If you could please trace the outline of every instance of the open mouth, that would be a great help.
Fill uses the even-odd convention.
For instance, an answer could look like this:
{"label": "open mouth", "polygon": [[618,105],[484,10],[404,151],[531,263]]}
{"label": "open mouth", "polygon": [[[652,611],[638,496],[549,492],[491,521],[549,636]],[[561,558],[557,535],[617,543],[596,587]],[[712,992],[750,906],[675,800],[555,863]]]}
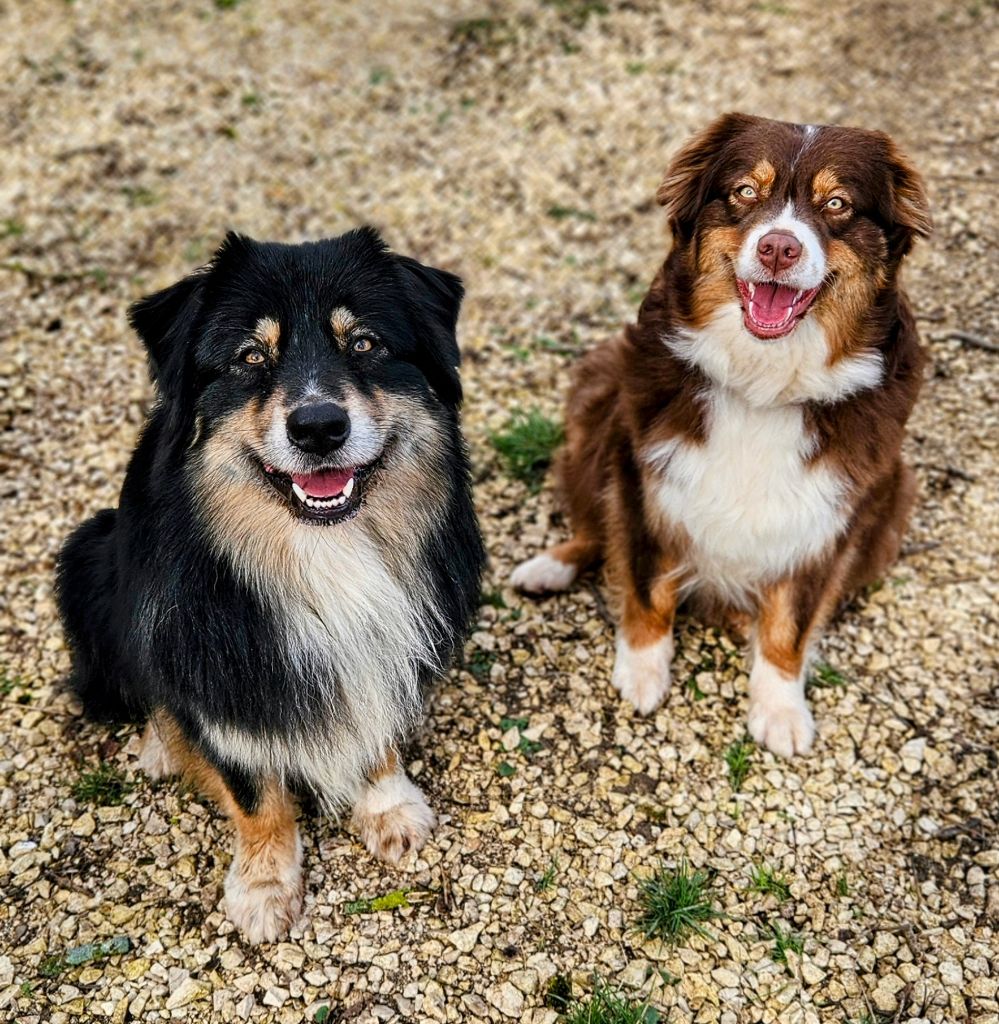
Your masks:
{"label": "open mouth", "polygon": [[329,468],[310,473],[285,473],[270,465],[262,464],[263,475],[274,488],[282,495],[299,518],[326,523],[342,522],[353,517],[360,509],[365,483],[377,465],[373,463],[368,465],[342,468]]}
{"label": "open mouth", "polygon": [[757,338],[767,340],[779,338],[792,331],[808,310],[820,288],[802,290],[774,282],[753,282],[736,279],[742,302],[745,326]]}

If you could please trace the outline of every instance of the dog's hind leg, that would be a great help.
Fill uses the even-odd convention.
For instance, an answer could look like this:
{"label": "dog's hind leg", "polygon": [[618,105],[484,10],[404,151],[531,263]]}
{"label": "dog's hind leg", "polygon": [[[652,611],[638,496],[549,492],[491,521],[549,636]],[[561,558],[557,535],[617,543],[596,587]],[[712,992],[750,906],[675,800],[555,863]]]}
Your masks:
{"label": "dog's hind leg", "polygon": [[176,774],[181,770],[181,766],[176,759],[163,735],[163,730],[168,727],[163,725],[158,715],[154,715],[146,723],[141,740],[141,748],[138,761],[138,765],[151,780],[156,781]]}
{"label": "dog's hind leg", "polygon": [[396,752],[390,751],[384,762],[368,778],[354,807],[352,823],[370,853],[382,860],[397,864],[409,850],[418,851],[424,844],[436,822],[435,816],[418,787],[409,779],[399,765]]}
{"label": "dog's hind leg", "polygon": [[114,550],[117,515],[115,510],[105,509],[86,521],[73,532],[64,544],[57,561],[56,594],[60,613],[73,658],[70,688],[81,702],[88,718],[109,721],[141,721],[144,716],[138,694],[122,670],[117,654],[119,642],[116,621],[115,603],[118,587]]}
{"label": "dog's hind leg", "polygon": [[299,918],[302,906],[302,846],[296,820],[297,809],[291,796],[279,780],[270,778],[258,781],[247,776],[224,774],[186,738],[173,718],[160,714],[156,726],[159,739],[166,748],[170,763],[220,806],[233,823],[236,835],[233,860],[225,882],[226,914],[250,943],[274,941],[284,936]]}
{"label": "dog's hind leg", "polygon": [[601,552],[599,543],[580,533],[568,541],[558,545],[520,564],[511,575],[510,581],[513,586],[527,593],[540,593],[566,590],[573,583],[580,573],[598,560]]}

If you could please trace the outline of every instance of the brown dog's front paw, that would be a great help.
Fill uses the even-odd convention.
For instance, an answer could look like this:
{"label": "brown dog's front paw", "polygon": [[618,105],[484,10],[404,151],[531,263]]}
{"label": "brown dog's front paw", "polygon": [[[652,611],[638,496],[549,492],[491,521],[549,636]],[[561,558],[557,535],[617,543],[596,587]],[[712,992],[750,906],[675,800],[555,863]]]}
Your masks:
{"label": "brown dog's front paw", "polygon": [[617,650],[611,684],[643,715],[649,714],[661,704],[670,688],[670,668],[673,652],[673,641],[671,636],[665,636],[653,643],[642,647],[632,647],[619,632],[617,642]]}
{"label": "brown dog's front paw", "polygon": [[763,657],[759,655],[754,664],[749,683],[750,695],[747,728],[753,739],[776,754],[786,758],[805,753],[811,748],[815,734],[815,724],[804,695],[804,686],[800,677],[789,679]]}
{"label": "brown dog's front paw", "polygon": [[367,784],[354,810],[352,823],[369,852],[383,861],[396,864],[410,851],[417,851],[424,845],[437,820],[420,790],[400,771]]}

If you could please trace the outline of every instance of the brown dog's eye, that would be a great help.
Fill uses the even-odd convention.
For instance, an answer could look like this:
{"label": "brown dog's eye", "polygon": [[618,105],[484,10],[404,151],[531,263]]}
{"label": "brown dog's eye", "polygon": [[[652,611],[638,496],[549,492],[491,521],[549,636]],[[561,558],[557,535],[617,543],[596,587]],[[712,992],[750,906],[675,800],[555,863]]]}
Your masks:
{"label": "brown dog's eye", "polygon": [[738,187],[736,190],[736,195],[743,199],[752,200],[757,198],[757,190],[752,186],[747,184]]}
{"label": "brown dog's eye", "polygon": [[359,338],[354,341],[352,348],[354,352],[361,353],[366,353],[371,351],[374,346],[372,341],[367,338]]}
{"label": "brown dog's eye", "polygon": [[251,349],[243,355],[243,361],[249,365],[262,365],[267,359],[261,351]]}
{"label": "brown dog's eye", "polygon": [[846,203],[844,199],[840,197],[834,196],[827,201],[824,205],[826,209],[835,212],[844,210],[846,207]]}

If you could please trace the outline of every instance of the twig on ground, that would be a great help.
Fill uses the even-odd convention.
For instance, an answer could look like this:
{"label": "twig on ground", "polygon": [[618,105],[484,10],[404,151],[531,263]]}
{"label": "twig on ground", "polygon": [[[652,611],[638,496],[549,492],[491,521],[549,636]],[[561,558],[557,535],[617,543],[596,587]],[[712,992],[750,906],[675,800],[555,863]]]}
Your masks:
{"label": "twig on ground", "polygon": [[951,331],[946,336],[947,340],[954,339],[970,347],[977,348],[992,353],[999,353],[999,345],[989,341],[978,335],[962,331]]}
{"label": "twig on ground", "polygon": [[598,587],[595,582],[590,581],[587,586],[594,599],[598,613],[610,627],[614,628],[615,622]]}
{"label": "twig on ground", "polygon": [[936,549],[942,546],[940,541],[925,541],[916,543],[903,547],[900,553],[900,557],[905,558],[917,554]]}

